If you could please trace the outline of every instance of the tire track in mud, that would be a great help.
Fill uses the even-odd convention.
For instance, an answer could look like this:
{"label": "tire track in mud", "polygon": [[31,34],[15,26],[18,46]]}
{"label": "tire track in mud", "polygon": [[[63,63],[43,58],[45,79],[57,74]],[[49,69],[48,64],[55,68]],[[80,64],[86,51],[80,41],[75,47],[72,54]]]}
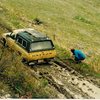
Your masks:
{"label": "tire track in mud", "polygon": [[62,63],[64,62],[59,62],[55,61],[57,62],[52,62],[52,64],[46,65],[38,65],[33,67],[32,70],[34,70],[34,71],[38,76],[46,79],[47,81],[48,79],[49,84],[56,88],[57,90],[58,91],[67,98],[76,99],[93,99],[97,98],[96,99],[100,98],[99,93],[100,95],[100,88],[99,88],[86,80],[84,77],[74,70],[68,66],[64,64]]}
{"label": "tire track in mud", "polygon": [[[66,63],[61,62],[59,63],[60,67],[64,66],[65,69],[69,69],[67,70],[69,71],[71,76],[70,75],[70,80],[69,81],[72,85],[76,86],[77,84],[77,86],[82,92],[83,93],[87,94],[88,96],[88,98],[100,99],[100,94],[99,96],[100,92],[100,87],[96,85],[92,82],[88,81],[87,78],[84,77],[76,71],[74,70],[70,67],[65,64]],[[59,62],[58,60],[57,62]]]}
{"label": "tire track in mud", "polygon": [[[59,71],[56,70],[61,68],[56,68],[58,69],[52,69],[56,71],[55,72],[47,74],[44,73],[46,72],[42,72],[42,74],[43,78],[47,79],[50,83],[51,81],[51,85],[52,85],[61,93],[67,98],[84,98],[82,97],[88,98],[88,95],[84,94],[85,93],[81,93],[82,92],[76,88],[78,87],[73,87],[73,85],[66,81],[67,79],[65,78],[69,76],[64,75],[66,76],[64,76],[62,73],[62,72],[57,74],[56,76],[55,73]],[[63,80],[63,77],[66,77],[64,78]],[[65,81],[66,82],[62,81],[65,80]],[[80,93],[82,94],[80,96]]]}
{"label": "tire track in mud", "polygon": [[59,83],[58,85],[54,78],[50,75],[46,75],[42,74],[42,77],[48,80],[49,84],[55,87],[57,90],[58,91],[66,97],[69,98],[74,98],[69,92],[68,90],[67,92],[65,88],[64,88],[62,83],[60,81],[60,85]]}

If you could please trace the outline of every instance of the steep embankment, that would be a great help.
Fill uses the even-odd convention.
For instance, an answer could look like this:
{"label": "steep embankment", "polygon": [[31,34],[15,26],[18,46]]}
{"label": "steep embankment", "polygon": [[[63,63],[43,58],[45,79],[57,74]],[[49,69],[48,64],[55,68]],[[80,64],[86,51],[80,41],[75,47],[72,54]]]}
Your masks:
{"label": "steep embankment", "polygon": [[[84,64],[79,65],[75,65],[71,62],[68,59],[67,64],[71,66],[78,71],[85,74],[90,72],[91,71],[87,69],[92,69],[99,73],[100,71],[100,56],[99,58],[100,52],[100,41],[99,43],[100,37],[100,28],[99,30],[100,24],[100,0],[49,0],[0,0],[0,34],[9,30],[14,29],[27,27],[31,27],[36,29],[41,32],[45,33],[51,37],[56,45],[58,45],[56,49],[57,49],[58,55],[60,58],[62,60],[67,58],[70,57],[70,48],[76,48],[81,49],[87,54],[87,58]],[[48,81],[42,80],[41,79],[40,84],[38,80],[38,87],[34,87],[32,84],[33,82],[29,85],[30,81],[26,78],[32,77],[32,76],[25,73],[31,73],[29,72],[31,71],[27,72],[24,68],[22,64],[22,69],[19,69],[19,73],[16,73],[18,71],[17,67],[15,63],[11,64],[11,60],[8,60],[9,56],[2,56],[3,52],[2,45],[0,48],[0,80],[0,85],[3,89],[0,93],[4,94],[3,90],[8,92],[7,93],[13,92],[11,93],[16,92],[14,95],[15,97],[19,97],[27,95],[32,97],[57,97],[57,91],[53,88],[52,90],[51,86],[48,86]],[[37,25],[35,24],[35,20],[38,18],[42,23],[43,24]],[[24,81],[19,78],[20,76],[26,79]],[[36,85],[37,84],[37,80],[33,78],[31,81],[36,81]],[[58,46],[65,49],[66,50],[59,49]],[[6,58],[7,62],[7,66],[6,64],[4,59]],[[28,93],[29,91],[33,92],[33,94]],[[5,81],[6,80],[7,75],[9,80]],[[21,75],[22,71],[25,76]],[[13,78],[17,79],[12,82]],[[39,91],[40,87],[43,91]],[[15,73],[13,77],[13,70],[16,74]],[[100,74],[95,74],[98,75],[100,78]],[[34,90],[30,89],[31,86]],[[26,89],[25,86],[29,86]],[[22,86],[25,85],[24,87],[19,87]],[[19,91],[24,91],[23,93]],[[3,70],[3,66],[5,66],[4,68]],[[1,76],[2,74],[3,76],[2,78]],[[39,94],[35,93],[39,92]],[[52,95],[50,96],[50,92]],[[5,50],[8,52],[10,51]],[[19,83],[24,82],[21,84]]]}

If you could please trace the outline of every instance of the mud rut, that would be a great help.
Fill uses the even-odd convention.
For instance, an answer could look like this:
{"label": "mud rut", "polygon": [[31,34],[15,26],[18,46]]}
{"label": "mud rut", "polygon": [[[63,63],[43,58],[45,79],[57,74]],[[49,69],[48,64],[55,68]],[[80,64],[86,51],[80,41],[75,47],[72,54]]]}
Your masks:
{"label": "mud rut", "polygon": [[60,94],[59,98],[65,98],[69,99],[67,98],[80,99],[100,99],[100,88],[96,86],[91,82],[90,82],[84,77],[80,74],[74,70],[73,69],[62,62],[60,61],[56,61],[55,59],[55,62],[51,62],[50,64],[40,64],[35,66],[31,66],[31,71],[35,74],[37,78],[43,78],[47,80],[48,80],[49,84],[53,86],[59,93]]}

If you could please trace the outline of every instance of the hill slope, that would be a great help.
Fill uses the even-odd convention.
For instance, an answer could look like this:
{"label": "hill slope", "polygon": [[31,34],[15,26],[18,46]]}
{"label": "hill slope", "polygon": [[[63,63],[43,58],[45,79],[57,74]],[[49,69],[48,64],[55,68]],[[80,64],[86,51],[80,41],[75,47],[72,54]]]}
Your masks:
{"label": "hill slope", "polygon": [[[62,57],[61,58],[61,59],[65,59],[69,57],[70,55],[70,48],[77,48],[82,50],[87,54],[87,58],[85,61],[86,65],[87,65],[94,70],[99,73],[100,71],[100,56],[99,58],[100,52],[100,5],[100,0],[0,0],[0,34],[9,30],[13,29],[30,27],[34,28],[39,31],[44,33],[51,37],[57,47],[58,56]],[[36,19],[40,19],[38,20],[42,22],[42,24],[38,25],[34,24]],[[74,68],[87,67],[85,66],[75,65]],[[2,50],[0,49],[0,58],[2,53],[1,52]],[[9,90],[9,87],[7,86],[4,87],[8,89],[6,90]],[[1,82],[1,88],[4,82]],[[0,64],[2,64],[2,61],[0,61]],[[61,51],[63,51],[62,48],[64,49],[64,52]],[[65,52],[67,52],[66,54],[65,56]],[[14,73],[10,73],[11,75]],[[7,71],[9,69],[8,67]],[[58,47],[59,45],[59,49]]]}
{"label": "hill slope", "polygon": [[[99,65],[98,64],[100,61],[100,60],[98,57],[98,56],[100,53],[100,41],[99,43],[100,35],[100,28],[99,30],[100,24],[100,1],[98,0],[74,0],[31,0],[25,1],[27,0],[0,0],[0,17],[6,24],[14,29],[16,28],[29,27],[33,27],[40,31],[41,31],[49,35],[53,40],[53,36],[55,33],[56,37],[55,43],[69,51],[70,48],[76,48],[83,49],[88,55],[93,56],[93,58],[89,58],[87,59],[87,63],[92,63],[90,62],[98,61],[92,64],[92,65],[97,67],[96,70],[100,71]],[[33,24],[35,18],[37,18],[43,22],[43,25],[37,26],[32,25],[32,22]]]}

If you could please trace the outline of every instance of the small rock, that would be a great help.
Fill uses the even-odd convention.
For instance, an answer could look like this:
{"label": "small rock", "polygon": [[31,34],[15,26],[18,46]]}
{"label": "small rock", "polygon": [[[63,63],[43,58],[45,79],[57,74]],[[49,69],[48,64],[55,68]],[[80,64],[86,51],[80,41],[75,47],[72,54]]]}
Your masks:
{"label": "small rock", "polygon": [[84,82],[83,85],[86,85]]}

